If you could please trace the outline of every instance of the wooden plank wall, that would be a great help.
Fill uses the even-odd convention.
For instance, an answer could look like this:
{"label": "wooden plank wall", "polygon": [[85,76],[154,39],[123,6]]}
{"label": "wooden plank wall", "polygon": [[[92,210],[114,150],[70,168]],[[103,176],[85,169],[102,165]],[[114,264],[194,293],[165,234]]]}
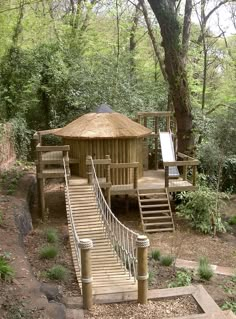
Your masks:
{"label": "wooden plank wall", "polygon": [[[64,144],[70,145],[70,156],[79,160],[79,173],[78,170],[78,166],[72,167],[72,174],[78,175],[81,177],[87,177],[86,166],[86,156],[89,155],[96,159],[105,159],[105,155],[110,155],[112,163],[126,163],[139,162],[138,178],[143,176],[143,143],[142,139],[93,139],[89,140],[83,139],[68,139],[64,139]],[[133,183],[133,169],[125,168],[116,168],[111,170],[111,180],[113,185],[120,185],[129,184]],[[105,177],[105,165],[97,165],[96,169],[98,177]]]}

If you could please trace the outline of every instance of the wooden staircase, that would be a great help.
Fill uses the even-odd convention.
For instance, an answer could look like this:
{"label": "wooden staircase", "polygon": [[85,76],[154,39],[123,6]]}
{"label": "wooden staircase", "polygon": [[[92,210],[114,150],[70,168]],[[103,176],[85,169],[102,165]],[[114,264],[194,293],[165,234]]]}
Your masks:
{"label": "wooden staircase", "polygon": [[[130,277],[128,273],[111,244],[110,239],[107,237],[106,232],[97,203],[93,187],[89,185],[76,185],[76,181],[69,181],[69,187],[70,205],[77,234],[80,240],[87,238],[92,239],[94,247],[92,250],[92,260],[93,294],[124,292],[133,291],[137,290],[137,285],[134,280],[134,277]],[[69,215],[69,209],[68,200],[66,196],[66,202],[71,246],[73,259],[77,277],[79,283],[81,282],[78,264],[72,232]]]}
{"label": "wooden staircase", "polygon": [[174,225],[172,213],[170,204],[169,195],[166,189],[159,189],[157,190],[147,190],[137,191],[139,206],[140,213],[143,230],[144,232],[149,233],[168,231],[174,231]]}

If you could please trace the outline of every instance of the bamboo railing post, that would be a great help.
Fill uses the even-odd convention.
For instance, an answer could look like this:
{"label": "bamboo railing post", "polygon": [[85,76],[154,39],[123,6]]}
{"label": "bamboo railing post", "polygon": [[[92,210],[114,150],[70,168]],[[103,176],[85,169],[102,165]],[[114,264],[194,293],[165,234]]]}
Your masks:
{"label": "bamboo railing post", "polygon": [[169,166],[165,166],[165,188],[168,188],[169,186]]}
{"label": "bamboo railing post", "polygon": [[138,302],[141,304],[146,304],[148,299],[147,300],[148,288],[148,254],[149,240],[147,236],[141,235],[137,237],[136,244],[137,248],[138,266],[137,272],[138,288]]}
{"label": "bamboo railing post", "polygon": [[37,180],[38,194],[38,198],[40,207],[41,217],[44,222],[45,216],[45,211],[46,207],[45,206],[44,187],[44,180],[42,176],[43,170],[43,163],[42,152],[38,150],[38,152],[36,147],[37,155],[37,167],[36,165],[37,173]]}
{"label": "bamboo railing post", "polygon": [[[106,197],[108,198],[106,198],[108,206],[111,207],[111,166],[110,162],[108,165],[107,163],[106,176],[106,182],[110,184],[109,188],[108,186],[106,192]],[[110,155],[106,155],[105,158],[111,161]]]}
{"label": "bamboo railing post", "polygon": [[92,169],[91,160],[91,156],[87,156],[86,159],[87,170],[88,184],[91,185],[92,183]]}
{"label": "bamboo railing post", "polygon": [[68,151],[63,151],[63,159],[65,160],[65,164],[67,176],[71,175],[70,174],[69,159]]}
{"label": "bamboo railing post", "polygon": [[[183,167],[183,180],[186,181],[187,179],[187,167],[185,164]],[[188,160],[188,157],[184,157],[183,160],[184,161]]]}
{"label": "bamboo railing post", "polygon": [[138,185],[138,167],[134,167],[134,179],[133,183],[134,189],[137,189]]}
{"label": "bamboo railing post", "polygon": [[79,247],[81,251],[81,278],[82,284],[83,304],[83,308],[86,309],[91,309],[93,304],[92,287],[92,281],[91,260],[91,249],[93,248],[93,244],[92,240],[88,239],[81,239],[79,243]]}
{"label": "bamboo railing post", "polygon": [[154,140],[155,148],[154,146],[155,152],[155,168],[157,171],[158,167],[158,134],[157,136],[158,132],[158,118],[156,115],[154,118],[155,123],[154,121],[154,128],[155,136]]}

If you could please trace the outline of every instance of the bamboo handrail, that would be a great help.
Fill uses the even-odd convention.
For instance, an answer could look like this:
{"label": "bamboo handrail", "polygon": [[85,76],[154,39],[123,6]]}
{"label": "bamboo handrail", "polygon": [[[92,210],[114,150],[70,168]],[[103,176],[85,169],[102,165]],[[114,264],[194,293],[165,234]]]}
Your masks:
{"label": "bamboo handrail", "polygon": [[102,221],[103,221],[104,228],[110,241],[116,255],[117,255],[117,259],[120,259],[125,271],[128,271],[130,278],[133,274],[135,281],[136,279],[136,266],[137,260],[135,246],[136,241],[139,235],[135,232],[131,230],[121,223],[115,216],[108,205],[101,190],[99,182],[97,177],[93,159],[89,156],[86,160],[90,161],[90,181],[95,193],[98,206]]}

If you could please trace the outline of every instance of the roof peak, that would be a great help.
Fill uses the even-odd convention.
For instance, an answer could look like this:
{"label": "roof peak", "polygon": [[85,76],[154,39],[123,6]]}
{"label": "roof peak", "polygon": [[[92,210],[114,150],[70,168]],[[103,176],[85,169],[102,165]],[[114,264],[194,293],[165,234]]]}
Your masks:
{"label": "roof peak", "polygon": [[108,104],[102,104],[100,105],[96,108],[95,113],[114,113],[114,112]]}

